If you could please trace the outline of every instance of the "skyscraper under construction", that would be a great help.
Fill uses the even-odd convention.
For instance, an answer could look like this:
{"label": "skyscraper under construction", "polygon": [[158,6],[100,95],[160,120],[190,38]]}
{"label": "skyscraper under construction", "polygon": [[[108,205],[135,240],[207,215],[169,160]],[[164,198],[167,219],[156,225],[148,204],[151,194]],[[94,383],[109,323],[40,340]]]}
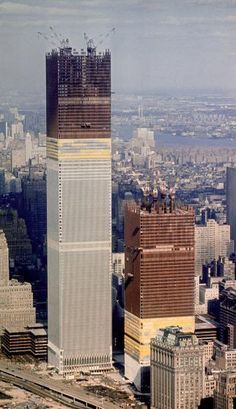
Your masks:
{"label": "skyscraper under construction", "polygon": [[153,195],[152,199],[140,206],[133,202],[127,204],[125,214],[125,277],[126,281],[125,286],[125,375],[134,382],[138,389],[144,389],[149,383],[150,349],[150,339],[156,336],[157,331],[161,328],[173,325],[180,325],[185,332],[194,332],[194,210],[185,206],[176,206],[173,195],[162,194],[158,201]]}
{"label": "skyscraper under construction", "polygon": [[70,375],[82,370],[102,371],[111,367],[111,74],[111,60],[109,51],[97,54],[95,47],[88,47],[87,51],[76,52],[67,45],[58,50],[54,50],[46,56],[47,108],[47,191],[48,247],[48,336],[49,340],[48,359],[50,364],[56,367],[61,374]]}

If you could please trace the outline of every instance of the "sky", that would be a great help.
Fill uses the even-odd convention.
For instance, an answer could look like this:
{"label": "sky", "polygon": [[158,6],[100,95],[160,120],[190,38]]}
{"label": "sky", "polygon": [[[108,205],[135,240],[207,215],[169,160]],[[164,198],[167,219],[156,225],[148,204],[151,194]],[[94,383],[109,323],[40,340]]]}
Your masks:
{"label": "sky", "polygon": [[[97,44],[104,39],[98,50],[110,47],[112,54],[112,88],[114,92],[155,92],[169,90],[180,91],[189,90],[236,91],[236,0],[7,0],[0,0],[0,92],[13,91],[40,94],[45,93],[45,52],[55,47],[52,43],[53,39],[47,41],[36,33],[40,32],[52,37],[50,26],[54,27],[55,32],[62,37],[68,38],[72,47],[78,50],[86,47],[84,32]],[[117,28],[115,32],[110,32],[113,27]]]}

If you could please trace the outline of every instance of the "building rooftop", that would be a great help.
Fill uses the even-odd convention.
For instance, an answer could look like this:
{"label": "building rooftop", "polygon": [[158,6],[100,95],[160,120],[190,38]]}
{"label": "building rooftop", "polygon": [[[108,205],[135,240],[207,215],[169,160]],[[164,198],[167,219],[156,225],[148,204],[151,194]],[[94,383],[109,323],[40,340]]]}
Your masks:
{"label": "building rooftop", "polygon": [[212,317],[199,315],[195,317],[195,326],[196,330],[207,329],[217,329],[219,326],[219,324],[211,318]]}
{"label": "building rooftop", "polygon": [[236,289],[232,288],[233,287],[229,287],[225,289],[224,289],[221,294],[220,301],[221,301],[220,304],[221,307],[229,309],[233,311],[236,311]]}
{"label": "building rooftop", "polygon": [[39,323],[37,323],[32,326],[20,327],[21,326],[8,325],[5,329],[9,334],[20,333],[26,333],[30,332],[36,336],[45,336],[48,334],[44,325]]}
{"label": "building rooftop", "polygon": [[157,343],[161,343],[169,346],[186,347],[198,345],[198,340],[196,336],[192,333],[186,333],[182,332],[182,328],[180,327],[171,326],[164,329],[159,330],[155,339]]}

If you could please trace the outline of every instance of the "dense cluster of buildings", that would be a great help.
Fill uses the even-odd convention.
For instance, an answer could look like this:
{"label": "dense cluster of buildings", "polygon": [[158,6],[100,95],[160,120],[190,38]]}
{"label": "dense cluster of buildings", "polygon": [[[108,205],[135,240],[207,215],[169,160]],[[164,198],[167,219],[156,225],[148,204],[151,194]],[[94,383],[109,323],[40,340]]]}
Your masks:
{"label": "dense cluster of buildings", "polygon": [[[10,126],[2,119],[0,123],[0,143],[3,149],[0,158],[0,232],[0,326],[2,334],[2,349],[7,356],[27,353],[38,359],[48,359],[48,364],[64,377],[77,377],[81,372],[98,373],[112,370],[112,346],[115,353],[124,353],[124,375],[141,392],[150,392],[152,409],[190,409],[205,408],[234,409],[236,404],[236,269],[235,243],[236,209],[234,198],[236,183],[235,153],[225,149],[220,153],[197,149],[172,152],[168,149],[156,149],[155,131],[159,128],[145,126],[142,103],[138,111],[139,125],[128,142],[115,141],[111,151],[111,88],[110,51],[97,54],[91,43],[85,51],[77,52],[67,45],[46,55],[47,101],[47,172],[45,172],[45,138],[24,131],[24,117],[16,110],[11,111],[14,118]],[[215,122],[225,122],[226,114],[196,114],[189,122],[181,112],[172,116],[172,126],[166,115],[162,122],[163,133],[174,126],[182,134],[183,130],[179,125],[180,119],[191,128],[191,124],[201,120],[209,133],[214,125],[216,135]],[[48,317],[37,307],[47,300]],[[48,272],[48,294],[42,295]],[[33,305],[32,288],[34,293],[36,311]],[[231,122],[230,133],[234,134],[234,126]],[[24,281],[29,276],[32,286]],[[111,178],[113,164],[113,183]],[[43,326],[47,321],[48,329]]]}

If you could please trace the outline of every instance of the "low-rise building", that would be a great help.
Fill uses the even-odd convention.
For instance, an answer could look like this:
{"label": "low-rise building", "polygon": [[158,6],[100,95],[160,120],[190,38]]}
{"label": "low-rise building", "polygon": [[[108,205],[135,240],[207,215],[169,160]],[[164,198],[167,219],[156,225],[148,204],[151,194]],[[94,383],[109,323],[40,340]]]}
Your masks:
{"label": "low-rise building", "polygon": [[20,327],[14,327],[8,326],[4,331],[2,338],[2,351],[9,357],[16,355],[29,354],[38,359],[47,360],[47,341],[48,343],[47,333],[45,327],[41,324],[36,324],[32,326],[28,326],[24,328]]}

